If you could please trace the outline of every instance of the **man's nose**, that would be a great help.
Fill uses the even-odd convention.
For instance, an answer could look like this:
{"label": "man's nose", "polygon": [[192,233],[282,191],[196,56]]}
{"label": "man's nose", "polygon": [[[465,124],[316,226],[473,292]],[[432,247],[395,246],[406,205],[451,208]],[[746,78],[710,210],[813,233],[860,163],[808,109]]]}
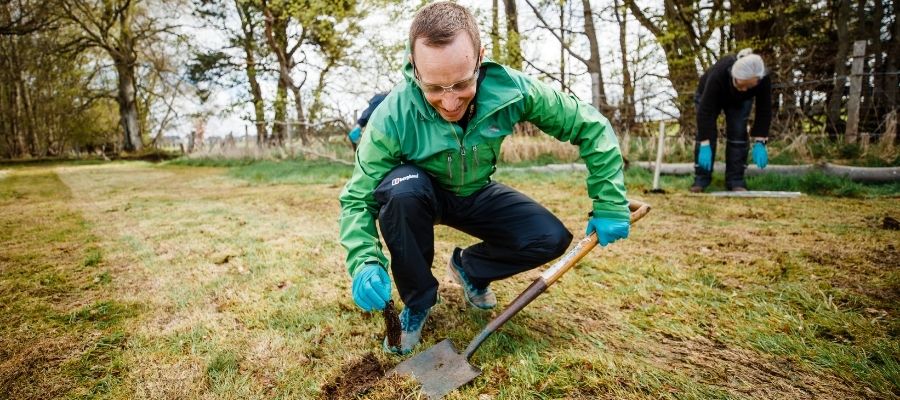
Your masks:
{"label": "man's nose", "polygon": [[442,102],[445,109],[452,110],[456,110],[459,106],[461,102],[458,94],[454,91],[444,91],[442,95]]}

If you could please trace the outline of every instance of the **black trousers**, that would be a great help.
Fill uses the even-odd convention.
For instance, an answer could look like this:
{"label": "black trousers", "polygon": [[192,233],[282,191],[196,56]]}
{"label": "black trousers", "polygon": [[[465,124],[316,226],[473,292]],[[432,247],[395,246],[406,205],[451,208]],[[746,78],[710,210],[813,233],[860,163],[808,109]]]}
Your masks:
{"label": "black trousers", "polygon": [[502,184],[493,182],[469,196],[461,197],[442,189],[424,170],[409,164],[403,164],[390,172],[376,189],[374,195],[380,206],[378,219],[382,237],[386,243],[391,256],[391,271],[404,305],[414,310],[422,310],[434,306],[439,285],[431,271],[434,255],[434,226],[441,223],[483,240],[465,249],[462,258],[463,269],[477,287],[485,287],[492,282],[539,266],[560,256],[570,244],[573,236],[558,219],[545,208],[530,198]]}
{"label": "black trousers", "polygon": [[[725,180],[726,186],[729,190],[736,187],[745,187],[744,174],[747,162],[747,157],[749,146],[747,126],[747,121],[752,105],[752,100],[748,100],[740,104],[725,107],[724,111],[726,123],[726,165]],[[706,187],[712,182],[712,172],[701,168],[695,163],[695,186]],[[710,142],[713,160],[715,160],[717,145],[717,132],[713,132]],[[694,159],[697,160],[700,139],[699,132],[695,144]]]}

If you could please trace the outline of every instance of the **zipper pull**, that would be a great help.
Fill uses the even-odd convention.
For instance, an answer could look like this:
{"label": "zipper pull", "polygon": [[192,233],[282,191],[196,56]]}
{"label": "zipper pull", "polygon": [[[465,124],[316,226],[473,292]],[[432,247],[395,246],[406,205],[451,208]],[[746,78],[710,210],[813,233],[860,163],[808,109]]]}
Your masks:
{"label": "zipper pull", "polygon": [[462,157],[461,159],[463,166],[463,171],[464,173],[467,172],[467,165],[465,157],[466,152],[465,151],[465,147],[461,145],[460,148],[460,152]]}
{"label": "zipper pull", "polygon": [[474,165],[477,170],[478,167],[478,162],[477,149],[477,145],[473,145],[472,148],[473,157],[474,161]]}
{"label": "zipper pull", "polygon": [[452,154],[448,153],[447,158],[447,170],[449,175],[449,179],[451,179],[453,178],[452,171]]}

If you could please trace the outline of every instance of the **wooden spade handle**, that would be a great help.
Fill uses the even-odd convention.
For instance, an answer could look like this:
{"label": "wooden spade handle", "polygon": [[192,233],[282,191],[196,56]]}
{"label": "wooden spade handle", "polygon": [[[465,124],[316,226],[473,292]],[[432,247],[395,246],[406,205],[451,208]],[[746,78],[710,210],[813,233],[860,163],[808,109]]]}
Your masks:
{"label": "wooden spade handle", "polygon": [[[482,343],[495,331],[554,283],[598,244],[596,233],[592,233],[578,242],[574,247],[561,257],[515,299],[495,318],[488,323],[482,330],[469,344],[463,353],[464,358],[469,359]],[[633,200],[628,204],[631,212],[630,220],[632,224],[644,217],[650,211],[651,207],[645,203]]]}
{"label": "wooden spade handle", "polygon": [[[598,244],[598,239],[595,232],[582,239],[570,250],[556,261],[552,266],[545,270],[541,277],[549,286],[556,282],[559,278],[569,270]],[[629,204],[629,208],[631,212],[630,221],[632,225],[649,213],[651,207],[648,204],[633,200]]]}

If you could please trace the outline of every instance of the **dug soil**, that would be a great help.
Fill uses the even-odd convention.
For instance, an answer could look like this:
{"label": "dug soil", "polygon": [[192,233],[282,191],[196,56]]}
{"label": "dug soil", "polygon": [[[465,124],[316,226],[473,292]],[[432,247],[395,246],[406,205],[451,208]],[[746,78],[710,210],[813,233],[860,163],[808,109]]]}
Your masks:
{"label": "dug soil", "polygon": [[375,386],[376,384],[384,375],[386,368],[372,353],[368,353],[361,359],[339,370],[346,371],[346,373],[339,375],[332,381],[322,386],[322,399],[354,399],[364,394]]}

